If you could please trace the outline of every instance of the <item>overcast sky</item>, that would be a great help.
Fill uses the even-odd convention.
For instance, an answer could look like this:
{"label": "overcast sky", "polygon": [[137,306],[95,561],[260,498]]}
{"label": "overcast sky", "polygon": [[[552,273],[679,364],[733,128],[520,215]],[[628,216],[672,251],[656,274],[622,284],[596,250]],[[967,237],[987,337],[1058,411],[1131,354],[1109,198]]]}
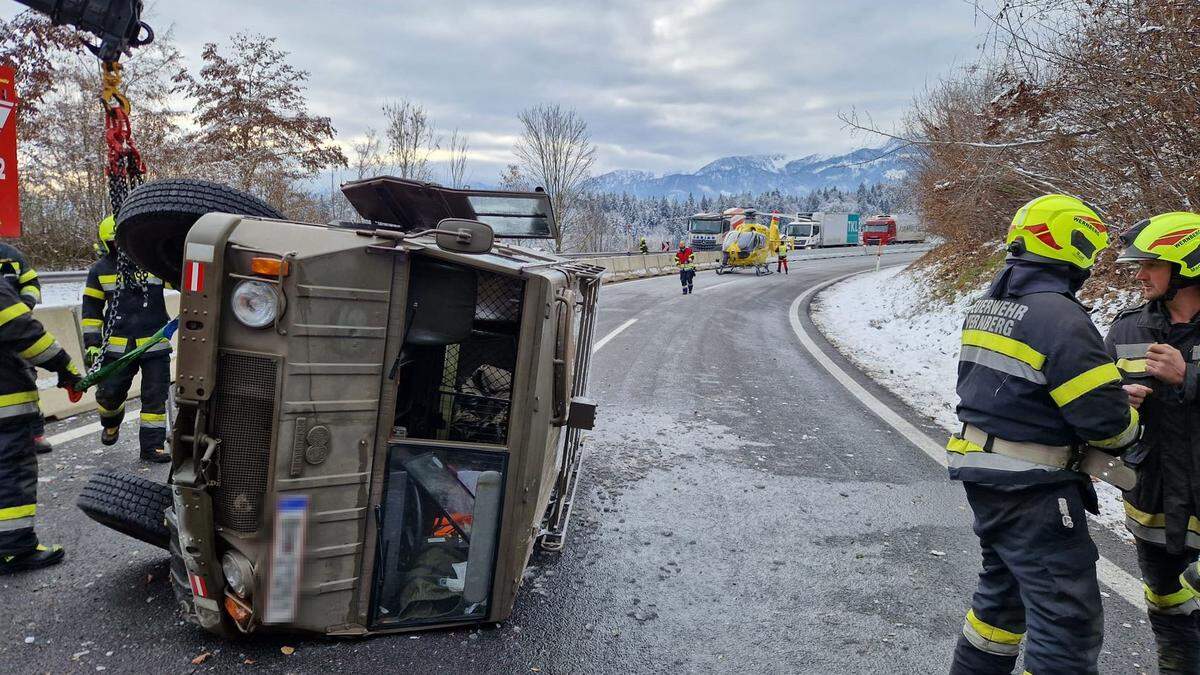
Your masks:
{"label": "overcast sky", "polygon": [[172,23],[176,40],[190,59],[197,60],[203,42],[220,41],[236,29],[276,35],[296,65],[310,71],[309,101],[314,112],[331,116],[341,140],[347,143],[369,126],[382,127],[381,104],[405,97],[426,106],[440,130],[460,129],[470,136],[469,182],[494,182],[519,131],[516,113],[534,103],[549,102],[575,108],[587,122],[598,151],[597,173],[621,167],[659,172],[692,171],[717,157],[738,154],[783,154],[790,158],[812,153],[837,153],[883,141],[850,133],[837,118],[837,112],[857,108],[887,127],[901,119],[914,94],[939,76],[974,59],[981,29],[967,0],[641,0],[475,1],[291,0],[152,0],[152,22],[160,29]]}

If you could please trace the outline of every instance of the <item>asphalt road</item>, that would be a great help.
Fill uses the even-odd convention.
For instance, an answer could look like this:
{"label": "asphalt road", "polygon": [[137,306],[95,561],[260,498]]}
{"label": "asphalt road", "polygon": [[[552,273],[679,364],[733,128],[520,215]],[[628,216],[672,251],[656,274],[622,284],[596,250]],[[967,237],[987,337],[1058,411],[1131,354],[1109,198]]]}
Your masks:
{"label": "asphalt road", "polygon": [[[803,352],[786,315],[791,301],[816,282],[873,265],[873,260],[794,261],[789,277],[698,274],[696,295],[681,297],[677,280],[668,277],[606,286],[602,291],[597,338],[636,318],[594,355],[591,392],[601,405],[597,429],[590,434],[572,531],[563,554],[535,554],[513,616],[501,626],[356,640],[270,636],[223,642],[182,621],[174,608],[165,553],[95,525],[73,506],[86,476],[101,466],[127,467],[164,479],[166,468],[136,461],[136,430],[127,424],[120,446],[102,449],[93,435],[63,444],[41,462],[39,530],[45,540],[66,545],[68,561],[49,570],[0,579],[0,669],[6,672],[184,672],[217,670],[607,673],[744,671],[818,673],[945,672],[978,571],[978,551],[961,487],[945,479],[945,471],[865,409]],[[1154,650],[1144,616],[1112,592],[1105,600],[1106,643],[1100,666],[1105,673],[1145,672]],[[1136,571],[1131,548],[1111,533],[1092,527],[1104,554],[1130,573]],[[856,374],[861,383],[915,424],[938,434],[922,417]],[[52,425],[51,434],[94,421],[87,416]]]}

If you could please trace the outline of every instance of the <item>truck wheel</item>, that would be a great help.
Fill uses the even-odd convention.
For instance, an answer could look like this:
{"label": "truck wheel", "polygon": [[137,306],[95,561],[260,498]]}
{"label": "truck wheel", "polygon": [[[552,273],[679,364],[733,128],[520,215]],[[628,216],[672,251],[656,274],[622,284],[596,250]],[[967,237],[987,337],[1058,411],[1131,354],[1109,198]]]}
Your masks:
{"label": "truck wheel", "polygon": [[164,179],[146,183],[132,191],[121,206],[117,219],[117,244],[138,266],[179,287],[181,282],[185,238],[192,225],[204,214],[215,212],[279,219],[285,218],[278,210],[251,194],[214,182],[186,179]]}
{"label": "truck wheel", "polygon": [[97,522],[121,533],[162,549],[168,549],[170,534],[164,520],[164,510],[174,505],[168,485],[112,469],[103,469],[94,474],[88,481],[77,501],[77,505],[84,513]]}

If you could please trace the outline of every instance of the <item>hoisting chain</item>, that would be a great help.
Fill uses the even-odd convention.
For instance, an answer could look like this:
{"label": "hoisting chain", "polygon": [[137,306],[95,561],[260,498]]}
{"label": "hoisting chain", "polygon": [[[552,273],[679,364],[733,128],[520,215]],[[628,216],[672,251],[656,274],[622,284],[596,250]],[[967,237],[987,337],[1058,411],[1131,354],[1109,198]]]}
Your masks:
{"label": "hoisting chain", "polygon": [[[115,61],[104,61],[101,65],[102,87],[100,99],[105,115],[105,141],[107,149],[107,161],[105,170],[112,213],[115,218],[129,193],[144,182],[146,168],[134,141],[129,117],[130,103],[120,89],[122,81],[121,64]],[[143,299],[143,309],[148,306],[147,274],[135,265],[122,250],[118,249],[116,259],[116,282],[111,298],[107,304],[101,335],[101,357],[95,359],[88,369],[89,374],[98,370],[101,366],[116,324],[122,318],[118,313],[122,290],[137,289]]]}

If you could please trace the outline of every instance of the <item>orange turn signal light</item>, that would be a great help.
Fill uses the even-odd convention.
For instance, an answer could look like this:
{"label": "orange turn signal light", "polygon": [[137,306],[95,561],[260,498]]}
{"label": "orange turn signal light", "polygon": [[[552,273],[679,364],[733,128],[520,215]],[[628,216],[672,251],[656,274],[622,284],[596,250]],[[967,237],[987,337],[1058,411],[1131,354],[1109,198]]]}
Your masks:
{"label": "orange turn signal light", "polygon": [[227,593],[224,598],[224,607],[229,616],[240,626],[245,627],[252,614],[252,610],[242,602],[233,596]]}
{"label": "orange turn signal light", "polygon": [[287,276],[290,271],[288,262],[282,259],[261,257],[254,257],[251,261],[251,270],[254,274],[275,277]]}

